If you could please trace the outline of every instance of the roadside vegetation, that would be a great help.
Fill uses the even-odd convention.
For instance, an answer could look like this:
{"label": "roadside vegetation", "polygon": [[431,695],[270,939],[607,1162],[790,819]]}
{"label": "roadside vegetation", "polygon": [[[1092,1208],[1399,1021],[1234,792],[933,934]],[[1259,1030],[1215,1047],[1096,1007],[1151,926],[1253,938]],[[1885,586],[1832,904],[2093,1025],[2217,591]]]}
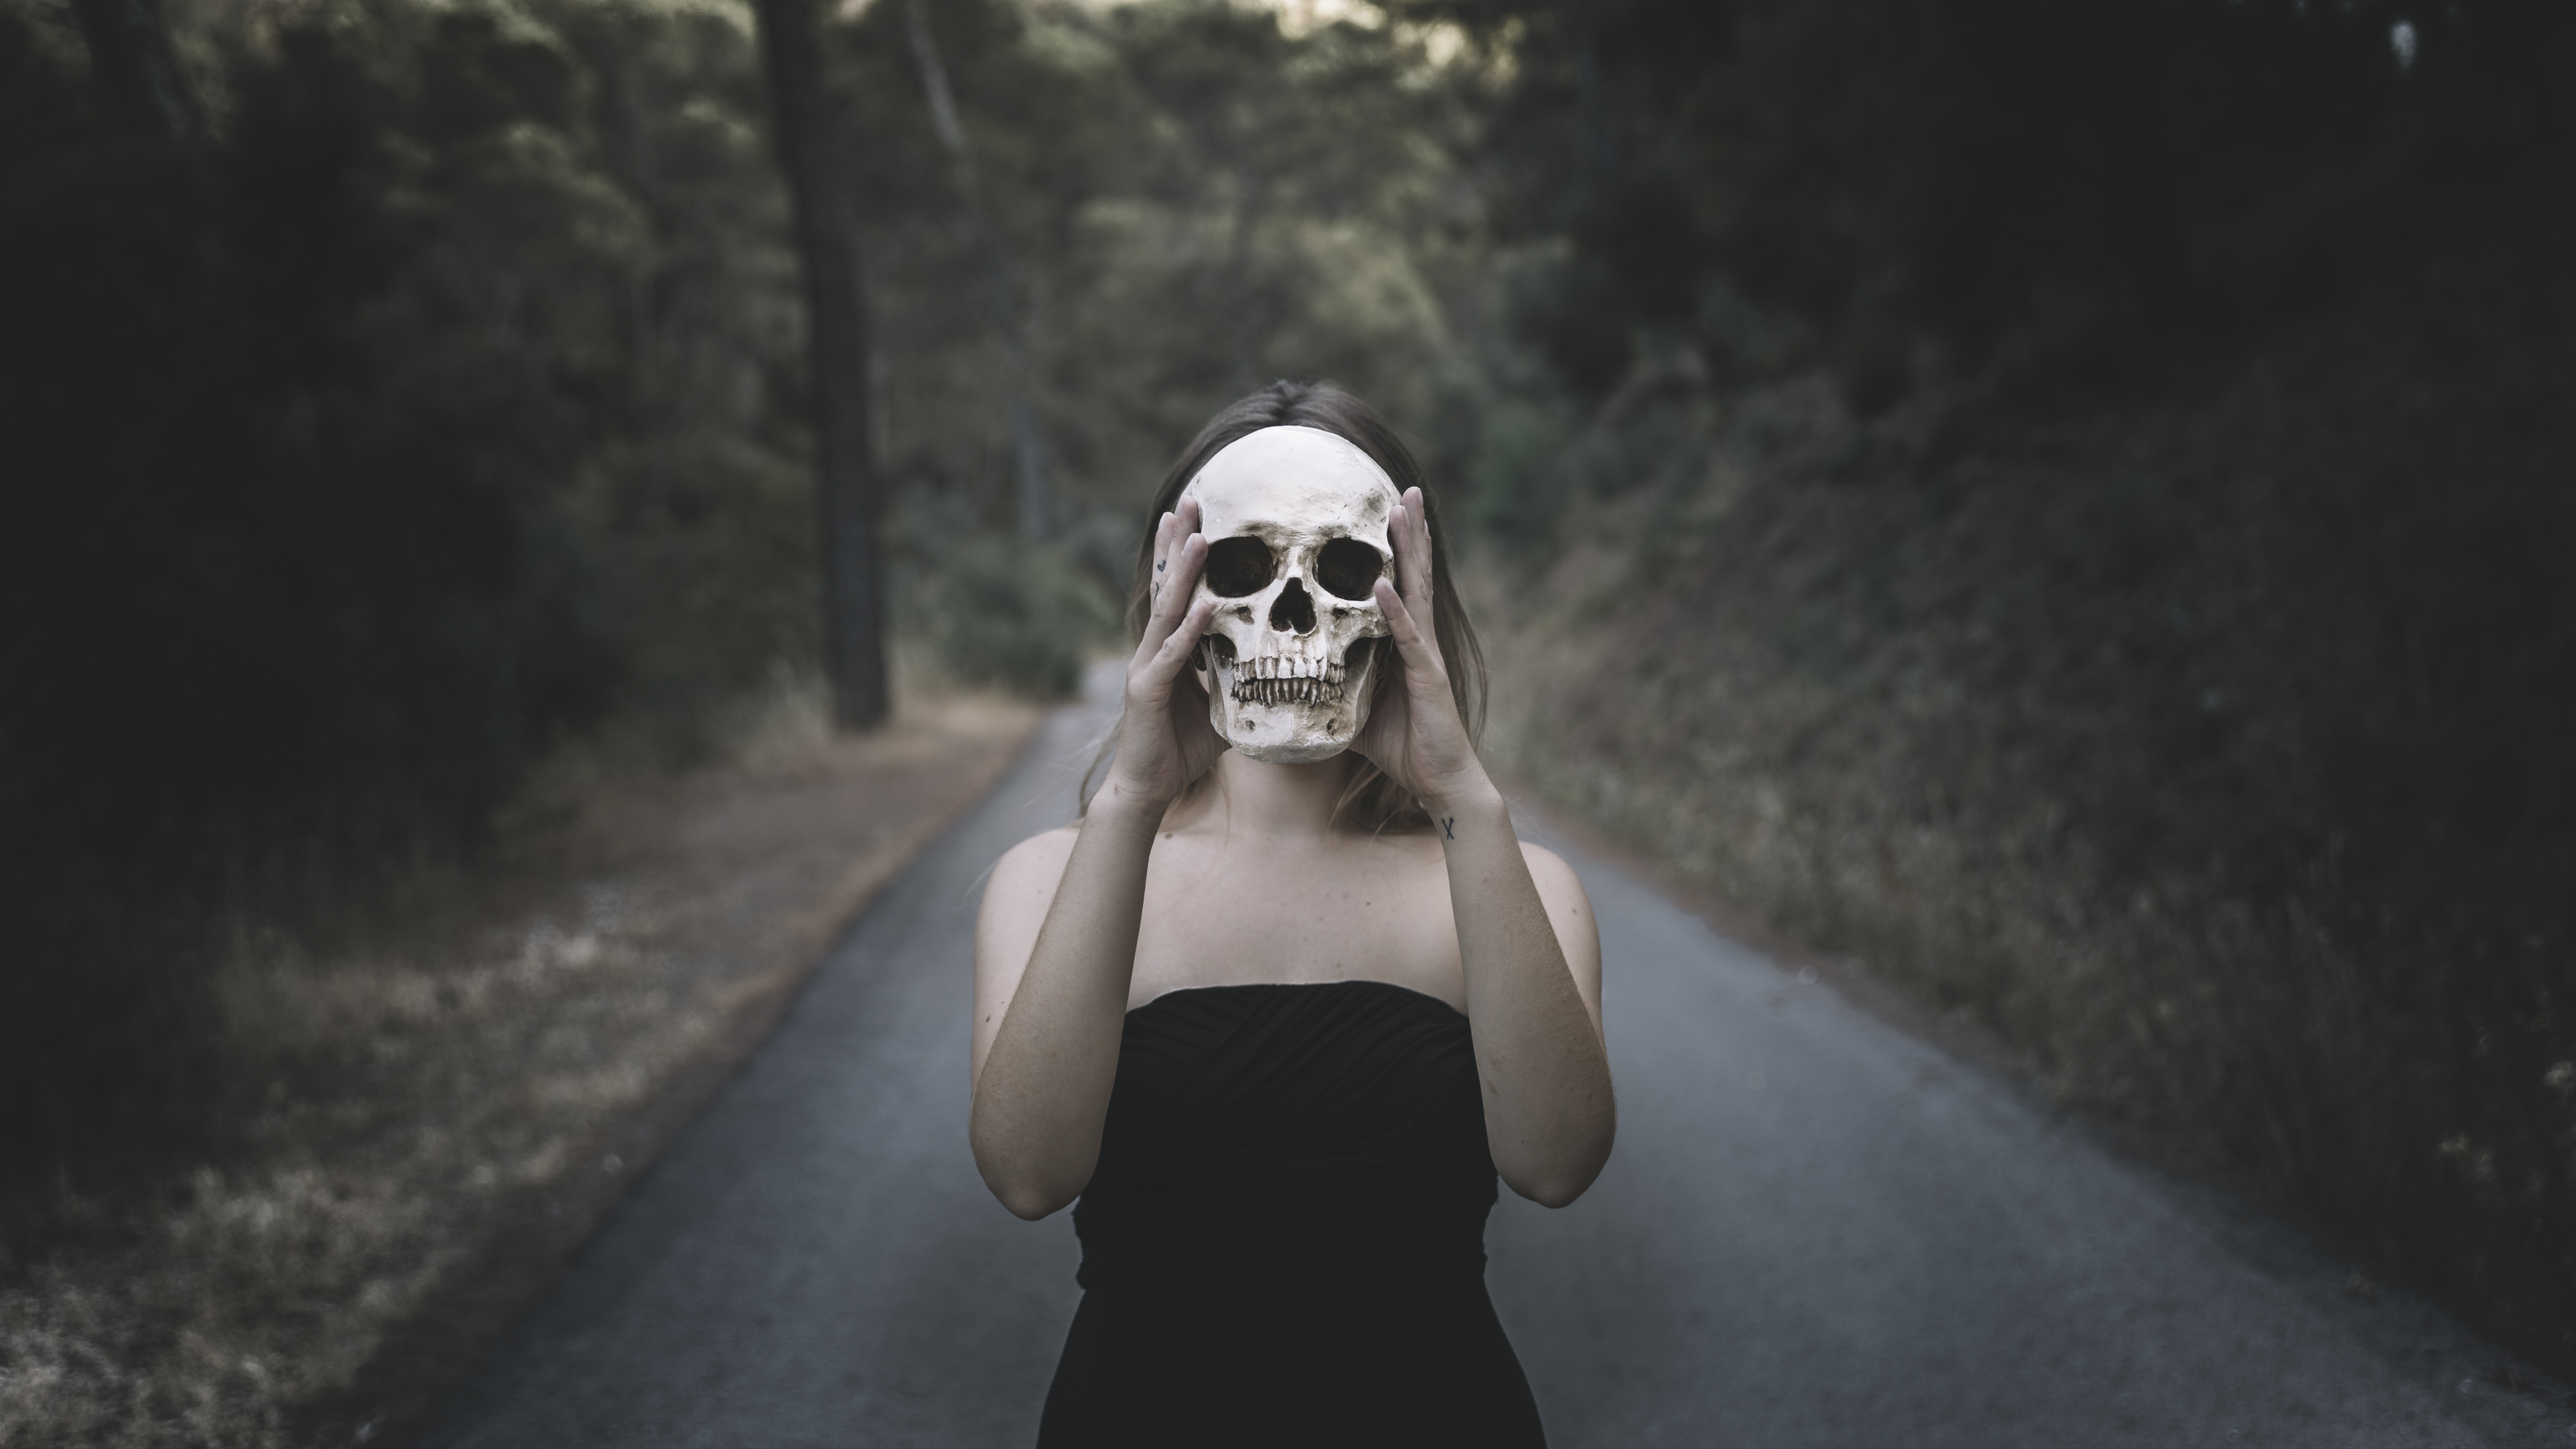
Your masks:
{"label": "roadside vegetation", "polygon": [[[141,129],[98,84],[71,5],[0,2],[0,452],[12,515],[0,551],[0,895],[18,968],[0,982],[0,1162],[35,1179],[186,1149],[216,1076],[212,981],[237,938],[323,929],[493,846],[530,780],[559,752],[605,750],[679,769],[710,757],[748,701],[814,669],[819,629],[800,302],[747,9],[722,3],[168,4],[193,131]],[[1411,37],[1346,25],[1289,36],[1270,14],[1199,2],[1092,9],[943,2],[917,35],[904,4],[849,7],[824,37],[861,225],[897,652],[917,677],[1054,698],[1112,631],[1136,500],[1205,413],[1269,372],[1334,372],[1406,413],[1427,414],[1456,352],[1443,321],[1475,212],[1453,164],[1467,115]],[[962,179],[927,97],[935,68],[974,165]],[[1013,415],[1031,401],[1036,505]]]}
{"label": "roadside vegetation", "polygon": [[12,1211],[10,1238],[42,1249],[0,1261],[0,1444],[39,1446],[360,1444],[405,1424],[552,1275],[623,1189],[761,1038],[837,933],[934,831],[986,790],[1024,743],[1036,710],[1000,697],[904,690],[894,722],[864,737],[831,736],[819,685],[786,686],[741,720],[717,759],[680,778],[597,755],[561,756],[531,784],[506,846],[469,869],[410,880],[409,898],[327,938],[268,931],[231,942],[208,987],[215,1019],[206,1037],[225,1091],[199,1149],[137,1185],[66,1183]]}
{"label": "roadside vegetation", "polygon": [[[1503,752],[1547,797],[1663,856],[1731,903],[2001,1034],[2054,1094],[2270,1197],[2562,1367],[2576,1363],[2576,739],[2576,435],[2576,170],[2576,32],[2538,8],[2243,5],[2152,7],[1745,5],[1705,30],[1654,6],[1615,7],[1589,56],[1607,155],[1523,305],[1524,330],[1564,384],[1489,412],[1479,494]],[[1582,122],[1582,73],[1514,93]]]}
{"label": "roadside vegetation", "polygon": [[[1455,367],[1444,316],[1475,226],[1453,163],[1467,114],[1411,37],[1351,26],[1286,33],[1270,14],[1192,2],[1094,10],[953,2],[856,6],[830,15],[823,40],[860,228],[900,710],[885,734],[764,755],[782,699],[809,711],[819,632],[802,307],[748,9],[720,2],[164,4],[188,124],[175,130],[100,83],[76,5],[0,0],[0,759],[0,1439],[12,1444],[338,1444],[386,1430],[519,1301],[781,1002],[851,905],[1006,756],[1033,700],[1062,696],[1113,629],[1136,507],[1178,443],[1250,377],[1327,371],[1417,414]],[[690,831],[767,802],[727,854],[693,847]],[[963,175],[929,98],[937,73],[973,165]]]}
{"label": "roadside vegetation", "polygon": [[[960,688],[1055,698],[1113,632],[1143,496],[1209,411],[1274,376],[1335,377],[1398,420],[1439,480],[1498,660],[1496,751],[1531,785],[1770,922],[2001,1034],[2065,1100],[2175,1143],[2564,1366],[2576,1356],[2576,872],[2576,411],[2576,27],[2539,0],[2193,0],[2103,8],[2039,0],[861,1],[830,10],[821,39],[859,237],[895,642],[916,702]],[[532,996],[625,957],[540,913],[422,967],[437,901],[654,792],[740,775],[745,732],[814,672],[819,637],[802,310],[748,8],[723,0],[163,0],[186,125],[100,84],[73,0],[0,4],[0,922],[0,1143],[7,1392],[118,1442],[290,1442],[356,1403],[382,1345],[285,1363],[345,1292],[389,1335],[433,1312],[421,1284],[497,1242],[502,1209],[403,1187],[490,1168],[501,1195],[597,1167],[607,1126],[648,1098]],[[427,1093],[409,1124],[333,1116],[331,1083],[410,1060],[465,1081],[501,1058],[587,1125],[537,1131]],[[108,1295],[76,1255],[165,1229],[306,1255],[283,1299],[176,1277]],[[285,1247],[255,1224],[349,1219],[395,1234],[370,1247]],[[681,997],[617,986],[638,1033],[699,1030]],[[384,1179],[280,1178],[344,1153]]]}

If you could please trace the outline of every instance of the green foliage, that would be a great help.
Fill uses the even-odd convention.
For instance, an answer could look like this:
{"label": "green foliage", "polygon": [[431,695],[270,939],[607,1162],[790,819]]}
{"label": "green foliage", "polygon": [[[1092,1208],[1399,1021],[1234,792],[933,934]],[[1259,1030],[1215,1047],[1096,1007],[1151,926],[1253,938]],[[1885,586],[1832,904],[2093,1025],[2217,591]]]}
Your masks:
{"label": "green foliage", "polygon": [[[858,214],[893,609],[909,657],[959,681],[1059,696],[1114,633],[1146,496],[1174,452],[1214,408],[1273,376],[1333,376],[1393,415],[1518,585],[1495,600],[1545,697],[1522,696],[1524,766],[1799,930],[1856,947],[2028,1043],[2072,1094],[2203,1134],[2421,1275],[2539,1322],[2569,1322],[2568,954],[2575,823],[2566,512],[2571,28],[2551,6],[2210,0],[2119,7],[2032,0],[1403,0],[1304,32],[1228,0],[943,0],[927,8],[966,138],[962,169],[935,133],[903,3],[835,11],[823,40]],[[0,1128],[57,1140],[188,1089],[208,922],[361,888],[379,863],[470,847],[535,758],[569,735],[614,728],[687,759],[743,690],[812,660],[817,635],[801,305],[746,18],[712,3],[372,0],[281,13],[172,0],[209,140],[138,138],[99,110],[76,33],[35,0],[0,4],[0,853],[0,906],[25,965],[0,981]],[[1051,496],[1022,514],[1013,398],[1034,405]]]}
{"label": "green foliage", "polygon": [[[597,0],[373,0],[280,14],[170,0],[171,25],[212,134],[186,144],[128,133],[97,107],[78,33],[34,0],[9,0],[0,15],[0,433],[13,521],[0,542],[0,898],[25,954],[0,1003],[0,1066],[12,1140],[52,1139],[185,1102],[212,923],[310,914],[405,861],[471,850],[535,759],[568,737],[606,728],[682,761],[705,749],[742,691],[811,660],[817,636],[801,302],[748,17],[724,6]],[[1107,11],[961,0],[931,8],[1002,269],[999,287],[931,123],[901,4],[833,18],[825,36],[862,230],[895,609],[910,656],[962,681],[1061,695],[1111,635],[1145,496],[1203,416],[1255,381],[1329,372],[1409,416],[1437,418],[1463,370],[1448,319],[1474,291],[1476,199],[1456,181],[1468,112],[1417,33],[1342,24],[1291,37],[1269,15],[1210,0],[1164,0]],[[1052,541],[1021,537],[1007,406],[1014,328],[1049,446]]]}
{"label": "green foliage", "polygon": [[1545,551],[1563,514],[1580,482],[1574,464],[1572,410],[1552,396],[1495,396],[1481,411],[1481,427],[1471,468],[1476,485],[1468,521],[1482,534],[1523,553]]}
{"label": "green foliage", "polygon": [[[1332,376],[1404,418],[1431,419],[1460,352],[1449,325],[1454,302],[1475,289],[1477,199],[1458,183],[1454,154],[1468,139],[1460,78],[1431,65],[1416,34],[1337,23],[1292,40],[1269,13],[1216,0],[1159,0],[1104,9],[956,0],[930,10],[982,191],[1013,264],[1014,307],[1026,330],[1062,534],[1112,592],[1124,592],[1144,501],[1179,446],[1223,403],[1278,376]],[[1002,532],[1015,524],[1001,350],[986,281],[960,228],[960,201],[933,136],[900,5],[880,4],[832,34],[856,166],[874,345],[885,380],[879,444],[898,491],[935,488],[952,526]]]}
{"label": "green foliage", "polygon": [[614,711],[683,716],[805,644],[804,610],[783,607],[809,555],[802,491],[787,483],[799,438],[770,400],[794,354],[792,275],[775,240],[779,209],[759,153],[749,37],[716,13],[602,8],[558,13],[386,5],[266,33],[191,32],[225,105],[215,140],[176,142],[122,133],[96,112],[76,53],[48,40],[40,13],[0,10],[0,66],[10,73],[0,161],[0,441],[14,526],[0,536],[0,908],[19,933],[0,1030],[11,1138],[57,1137],[128,1107],[155,1113],[185,1095],[204,922],[342,894],[380,863],[467,847],[549,743]]}
{"label": "green foliage", "polygon": [[[1547,284],[1521,298],[1520,330],[1580,396],[1602,399],[1658,338],[1684,338],[1719,375],[1758,382],[1821,364],[1840,367],[1858,409],[1871,414],[1916,382],[1915,339],[1938,341],[1953,365],[1975,365],[2022,329],[2104,309],[2158,324],[2267,311],[2331,282],[2301,253],[2347,221],[2353,170],[2493,152],[2562,126],[2569,44],[2564,9],[2523,0],[2470,0],[2438,7],[2266,0],[2075,6],[2052,0],[1591,0],[1396,0],[1396,14],[1460,22],[1498,57],[1486,139],[1499,219],[1510,236],[1555,242]],[[2413,46],[2402,59],[2392,35],[2403,20]]]}
{"label": "green foliage", "polygon": [[810,469],[779,453],[712,432],[693,438],[656,439],[603,449],[569,492],[557,521],[565,568],[582,579],[577,616],[594,636],[615,641],[619,666],[616,718],[630,728],[639,728],[670,757],[689,759],[712,747],[731,705],[766,676],[814,659],[819,620],[812,563],[813,480]]}
{"label": "green foliage", "polygon": [[2576,721],[2576,577],[2557,561],[2576,534],[2576,425],[2558,401],[2576,387],[2576,196],[2563,149],[2535,146],[2475,174],[2384,172],[2335,252],[2336,305],[2153,347],[2134,329],[2065,334],[1975,391],[1860,423],[1829,372],[1747,390],[1640,367],[1543,466],[1568,480],[1546,589],[1512,588],[1495,652],[1515,761],[1561,800],[1664,852],[1731,898],[1996,1027],[2068,1098],[2181,1138],[2549,1356],[2575,1362],[2576,1113],[2560,1083],[2576,1075],[2576,778],[2562,758]]}
{"label": "green foliage", "polygon": [[1060,551],[1004,538],[975,539],[943,561],[923,582],[924,619],[915,629],[938,671],[962,683],[989,686],[1044,699],[1066,698],[1078,691],[1084,666],[1092,652],[1119,645],[1117,626],[1122,613],[1096,581],[1072,565]]}
{"label": "green foliage", "polygon": [[2562,1362],[2576,1362],[2576,1015],[2576,780],[2560,757],[2576,729],[2576,589],[2556,559],[2575,536],[2576,431],[2561,400],[2576,386],[2576,170],[2576,18],[2520,0],[2423,7],[2243,0],[2095,7],[2034,0],[1411,1],[1398,13],[1460,22],[1493,59],[1483,134],[1512,340],[1543,358],[1572,427],[1533,426],[1550,394],[1491,343],[1476,472],[1478,522],[1514,551],[1496,656],[1515,762],[1561,800],[1647,843],[1796,935],[1844,949],[2006,1034],[2070,1097],[2180,1137]]}

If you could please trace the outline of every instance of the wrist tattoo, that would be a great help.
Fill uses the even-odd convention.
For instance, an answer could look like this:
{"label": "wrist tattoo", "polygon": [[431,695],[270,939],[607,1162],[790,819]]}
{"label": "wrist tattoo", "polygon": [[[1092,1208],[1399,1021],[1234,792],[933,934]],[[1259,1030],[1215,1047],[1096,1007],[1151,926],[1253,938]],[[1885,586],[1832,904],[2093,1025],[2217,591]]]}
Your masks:
{"label": "wrist tattoo", "polygon": [[1454,823],[1455,817],[1444,817],[1440,822],[1442,826],[1446,840],[1454,841]]}

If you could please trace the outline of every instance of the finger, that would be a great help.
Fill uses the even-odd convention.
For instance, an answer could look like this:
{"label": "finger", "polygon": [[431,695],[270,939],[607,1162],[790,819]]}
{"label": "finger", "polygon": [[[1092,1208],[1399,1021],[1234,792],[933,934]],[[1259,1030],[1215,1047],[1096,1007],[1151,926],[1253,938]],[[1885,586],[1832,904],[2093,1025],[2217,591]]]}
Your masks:
{"label": "finger", "polygon": [[1169,689],[1188,662],[1214,611],[1214,600],[1194,600],[1170,630],[1147,661],[1138,685],[1157,694]]}
{"label": "finger", "polygon": [[[1157,557],[1161,562],[1175,559],[1182,544],[1192,535],[1200,532],[1200,509],[1196,499],[1185,497],[1177,501],[1173,510],[1163,515],[1165,534],[1163,546]],[[1158,574],[1158,583],[1168,578],[1166,574]]]}
{"label": "finger", "polygon": [[[1197,498],[1185,497],[1178,501],[1172,519],[1173,554],[1171,567],[1165,578],[1172,588],[1166,597],[1177,615],[1185,606],[1184,601],[1194,594],[1199,565],[1192,564],[1186,554],[1186,543],[1201,534],[1201,510]],[[1200,559],[1204,558],[1204,539],[1201,552]]]}
{"label": "finger", "polygon": [[1171,512],[1159,514],[1154,530],[1150,552],[1150,573],[1148,579],[1148,609],[1135,656],[1138,661],[1150,657],[1151,649],[1159,644],[1159,625],[1165,613],[1169,572],[1173,547],[1172,534],[1175,518]]}
{"label": "finger", "polygon": [[1203,570],[1210,543],[1198,529],[1195,504],[1189,505],[1184,515],[1176,517],[1174,537],[1175,547],[1168,579],[1176,594],[1175,615],[1186,606],[1177,600],[1186,600],[1193,592]]}
{"label": "finger", "polygon": [[1395,590],[1418,613],[1427,613],[1429,597],[1430,559],[1427,528],[1423,526],[1424,512],[1419,487],[1406,490],[1389,515],[1388,533],[1395,560]]}
{"label": "finger", "polygon": [[1141,659],[1150,658],[1159,650],[1189,609],[1195,582],[1206,557],[1207,545],[1203,537],[1193,532],[1165,557],[1157,560],[1158,579],[1156,602],[1149,615],[1137,655]]}
{"label": "finger", "polygon": [[1417,486],[1407,490],[1404,499],[1404,521],[1409,553],[1414,566],[1405,571],[1403,592],[1406,605],[1426,621],[1433,618],[1433,557],[1427,507],[1421,488]]}
{"label": "finger", "polygon": [[1196,535],[1179,514],[1165,514],[1160,547],[1156,561],[1151,615],[1167,627],[1185,609],[1191,581],[1180,577],[1188,560],[1188,545]]}
{"label": "finger", "polygon": [[1176,516],[1169,511],[1159,515],[1155,529],[1151,554],[1153,572],[1149,581],[1149,616],[1159,611],[1165,595],[1164,585],[1167,579],[1169,562],[1174,546]]}
{"label": "finger", "polygon": [[1435,643],[1391,583],[1382,578],[1375,584],[1375,598],[1385,615],[1398,650],[1409,671],[1418,668],[1435,675],[1446,675]]}
{"label": "finger", "polygon": [[1415,554],[1406,517],[1406,509],[1401,498],[1390,510],[1387,531],[1392,554],[1394,579],[1397,589],[1401,592],[1414,565]]}

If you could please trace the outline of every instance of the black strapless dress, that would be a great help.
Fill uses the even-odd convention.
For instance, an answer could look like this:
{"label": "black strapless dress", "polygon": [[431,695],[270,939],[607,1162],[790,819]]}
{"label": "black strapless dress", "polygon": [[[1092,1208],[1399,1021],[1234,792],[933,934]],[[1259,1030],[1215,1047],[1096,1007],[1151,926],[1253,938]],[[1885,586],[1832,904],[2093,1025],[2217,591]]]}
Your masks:
{"label": "black strapless dress", "polygon": [[1128,1014],[1098,1166],[1075,1210],[1084,1293],[1046,1402],[1039,1449],[1302,1446],[1543,1446],[1535,1401],[1483,1287],[1483,1225],[1497,1193],[1467,1019],[1444,1002],[1385,982],[1354,983],[1220,986],[1172,992]]}

